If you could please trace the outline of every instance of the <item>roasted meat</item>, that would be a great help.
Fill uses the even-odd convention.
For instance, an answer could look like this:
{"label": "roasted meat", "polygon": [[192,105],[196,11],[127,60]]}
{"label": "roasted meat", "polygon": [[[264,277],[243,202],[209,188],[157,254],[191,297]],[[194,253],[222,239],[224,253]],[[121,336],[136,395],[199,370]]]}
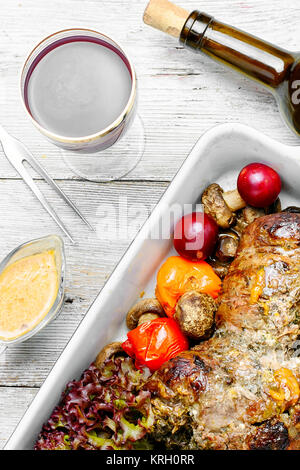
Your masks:
{"label": "roasted meat", "polygon": [[[300,218],[299,214],[280,213],[258,219],[247,228],[241,240],[237,256],[233,262],[223,284],[223,293],[217,315],[218,322],[231,324],[239,328],[244,328],[263,331],[277,335],[284,335],[287,331],[295,339],[299,330],[297,314],[299,313],[300,277]],[[293,336],[290,330],[295,330]]]}
{"label": "roasted meat", "polygon": [[225,279],[217,313],[217,330],[210,340],[172,359],[151,376],[144,387],[152,394],[152,407],[155,419],[152,435],[155,440],[162,442],[169,448],[194,449],[300,449],[300,406],[299,402],[300,360],[297,356],[297,339],[299,335],[300,317],[300,214],[286,212],[258,218],[244,231],[237,254]]}

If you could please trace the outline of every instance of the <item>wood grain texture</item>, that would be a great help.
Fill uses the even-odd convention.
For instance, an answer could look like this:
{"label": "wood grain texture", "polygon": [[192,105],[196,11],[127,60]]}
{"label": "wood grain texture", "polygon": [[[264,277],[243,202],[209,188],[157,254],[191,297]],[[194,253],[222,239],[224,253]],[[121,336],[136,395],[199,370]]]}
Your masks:
{"label": "wood grain texture", "polygon": [[2,449],[8,439],[24,414],[29,405],[37,393],[38,389],[34,388],[20,388],[0,387],[0,414],[1,418],[0,435],[0,448]]}
{"label": "wood grain texture", "polygon": [[[118,203],[118,197],[128,195],[133,228],[130,234],[121,241],[110,242],[101,240],[87,229],[82,223],[42,181],[38,183],[76,238],[77,246],[66,245],[68,264],[67,300],[61,316],[40,334],[23,345],[11,348],[0,359],[0,447],[4,444],[90,305],[147,215],[138,204],[146,204],[148,213],[158,200],[199,136],[211,127],[223,122],[238,122],[251,125],[270,136],[290,145],[299,145],[299,140],[283,124],[273,97],[258,85],[221,67],[208,59],[184,50],[175,40],[143,24],[142,17],[148,0],[9,0],[0,0],[0,122],[12,133],[26,144],[93,224],[101,228],[101,207],[108,202]],[[40,39],[53,32],[64,28],[80,26],[106,32],[122,44],[134,61],[139,81],[139,113],[144,123],[146,134],[146,149],[141,163],[123,182],[108,184],[89,183],[78,180],[65,164],[58,149],[46,141],[27,119],[20,103],[18,88],[19,73],[25,57]],[[298,50],[300,42],[300,4],[297,0],[252,0],[179,0],[178,4],[188,10],[199,8],[226,22],[292,50]],[[0,199],[1,217],[0,258],[21,242],[54,232],[59,233],[58,229],[11,167],[0,149]],[[112,225],[114,220],[112,214],[108,220]]]}

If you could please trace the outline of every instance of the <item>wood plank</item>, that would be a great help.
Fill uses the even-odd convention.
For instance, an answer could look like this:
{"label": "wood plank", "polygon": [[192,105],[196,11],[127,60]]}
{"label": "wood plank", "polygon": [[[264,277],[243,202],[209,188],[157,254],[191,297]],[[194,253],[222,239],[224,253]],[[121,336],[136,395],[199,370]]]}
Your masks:
{"label": "wood plank", "polygon": [[[1,124],[27,144],[54,178],[62,180],[61,186],[78,205],[101,233],[101,206],[110,201],[116,206],[119,196],[128,196],[132,210],[145,202],[149,210],[157,201],[199,136],[213,125],[225,122],[239,122],[253,126],[270,136],[291,145],[299,145],[299,140],[282,124],[273,96],[245,78],[226,70],[205,58],[184,50],[173,40],[142,24],[142,14],[147,2],[138,0],[33,0],[10,0],[1,2],[0,93]],[[21,105],[18,93],[18,75],[26,55],[40,39],[55,31],[74,26],[93,28],[107,33],[123,44],[135,63],[139,80],[139,112],[146,128],[146,149],[142,162],[127,179],[133,181],[103,185],[78,181],[62,160],[59,149],[50,144],[35,130],[26,117]],[[0,360],[0,448],[23,414],[39,387],[88,308],[146,216],[143,212],[138,213],[133,231],[120,241],[101,240],[85,228],[81,222],[43,182],[38,184],[73,232],[78,242],[76,247],[66,243],[68,263],[67,301],[61,316],[39,335],[23,345],[11,348]],[[285,0],[283,9],[282,0],[204,0],[200,3],[193,0],[177,0],[179,4],[189,9],[200,8],[225,21],[291,50],[299,50],[300,34],[299,25],[300,5],[298,0]],[[13,181],[17,176],[0,149],[0,199],[1,217],[0,258],[23,241],[51,233],[58,233],[58,229],[20,180]],[[112,224],[114,219],[110,215],[107,220]]]}
{"label": "wood plank", "polygon": [[37,393],[38,389],[32,388],[18,388],[0,387],[0,415],[1,419],[0,434],[0,449],[2,449],[8,439],[13,432],[26,410]]}
{"label": "wood plank", "polygon": [[[65,239],[67,263],[67,284],[66,289],[67,301],[61,315],[40,334],[23,344],[9,348],[5,354],[0,357],[0,385],[25,386],[40,386],[57,358],[117,263],[133,238],[166,188],[167,184],[155,183],[117,183],[111,184],[79,183],[72,181],[60,182],[61,187],[82,210],[97,231],[92,233],[44,182],[37,183],[61,216],[63,220],[74,235],[77,245],[73,245]],[[59,233],[59,229],[27,188],[22,181],[14,180],[0,181],[0,197],[2,212],[0,246],[0,258],[4,257],[8,252],[22,242],[52,233]],[[105,236],[104,211],[109,210],[107,220],[110,227],[118,226],[118,221],[119,199],[123,204],[126,196],[128,200],[129,231],[122,233],[122,239],[111,239],[112,235]],[[119,206],[124,220],[125,206]]]}
{"label": "wood plank", "polygon": [[[105,0],[100,2],[71,0],[61,1],[11,0],[5,4],[5,13],[1,19],[4,34],[0,47],[0,105],[3,122],[9,130],[26,143],[38,157],[47,156],[41,160],[51,174],[57,178],[75,178],[62,160],[60,150],[45,140],[27,119],[21,105],[18,93],[18,75],[23,60],[33,45],[44,36],[54,31],[75,25],[104,30],[123,43],[135,62],[139,80],[139,113],[145,125],[147,145],[143,159],[129,179],[168,180],[172,178],[198,137],[214,125],[225,122],[238,122],[251,125],[271,136],[289,144],[296,144],[300,141],[283,124],[273,97],[254,83],[221,67],[208,59],[184,50],[172,39],[142,24],[142,14],[146,3],[135,0],[130,2]],[[299,5],[298,0],[289,0],[284,8],[279,0],[272,1],[272,8],[269,0],[254,0],[243,2],[232,0],[225,3],[218,0],[211,1],[205,0],[200,5],[204,10],[266,39],[293,49],[297,48],[300,41],[300,31],[298,27]],[[15,172],[2,157],[0,167],[0,177],[16,177]],[[185,0],[184,5],[191,9],[198,5],[195,1]],[[121,156],[126,142],[116,151]]]}

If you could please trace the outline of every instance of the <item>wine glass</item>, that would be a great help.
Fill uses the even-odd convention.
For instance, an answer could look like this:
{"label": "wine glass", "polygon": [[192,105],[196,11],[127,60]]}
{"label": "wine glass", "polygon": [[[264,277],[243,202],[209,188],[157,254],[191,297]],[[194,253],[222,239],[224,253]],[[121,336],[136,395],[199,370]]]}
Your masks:
{"label": "wine glass", "polygon": [[137,90],[137,79],[133,65],[123,48],[109,37],[94,30],[73,28],[57,32],[44,39],[34,48],[25,61],[21,74],[21,95],[25,110],[31,121],[43,135],[60,148],[61,155],[72,171],[82,178],[93,181],[111,181],[125,176],[134,169],[142,157],[145,145],[144,128],[141,118],[136,114]]}

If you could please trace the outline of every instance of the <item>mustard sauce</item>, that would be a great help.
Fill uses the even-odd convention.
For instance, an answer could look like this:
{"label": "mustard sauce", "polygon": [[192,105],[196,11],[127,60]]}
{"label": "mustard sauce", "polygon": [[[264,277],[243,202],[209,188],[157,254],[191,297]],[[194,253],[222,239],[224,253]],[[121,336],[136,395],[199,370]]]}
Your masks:
{"label": "mustard sauce", "polygon": [[54,250],[50,250],[23,258],[6,267],[0,275],[0,339],[5,341],[15,339],[25,334],[34,328],[48,313],[51,309],[57,296],[59,287],[59,283]]}

